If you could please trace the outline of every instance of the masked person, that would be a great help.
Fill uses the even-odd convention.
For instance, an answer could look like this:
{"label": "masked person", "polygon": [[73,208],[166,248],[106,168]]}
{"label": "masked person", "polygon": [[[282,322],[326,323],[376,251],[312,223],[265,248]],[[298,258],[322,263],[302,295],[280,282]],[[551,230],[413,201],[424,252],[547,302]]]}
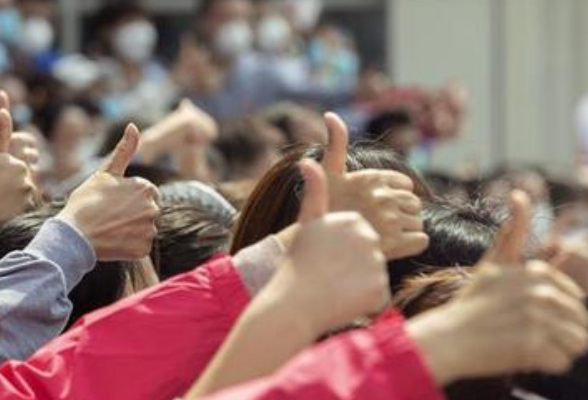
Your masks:
{"label": "masked person", "polygon": [[133,116],[156,118],[160,116],[168,109],[170,104],[175,98],[175,90],[169,79],[167,72],[155,59],[154,54],[158,39],[158,31],[144,10],[138,4],[125,2],[106,5],[99,11],[96,17],[96,25],[102,47],[101,62],[106,81],[106,91],[102,98],[102,107],[105,114],[111,119],[116,119]]}
{"label": "masked person", "polygon": [[55,13],[55,2],[38,0],[24,0],[17,2],[4,2],[0,7],[0,45],[1,49],[0,60],[0,69],[4,71],[9,70],[23,71],[43,74],[50,73],[56,61],[62,56],[54,47],[56,40],[54,21]]}

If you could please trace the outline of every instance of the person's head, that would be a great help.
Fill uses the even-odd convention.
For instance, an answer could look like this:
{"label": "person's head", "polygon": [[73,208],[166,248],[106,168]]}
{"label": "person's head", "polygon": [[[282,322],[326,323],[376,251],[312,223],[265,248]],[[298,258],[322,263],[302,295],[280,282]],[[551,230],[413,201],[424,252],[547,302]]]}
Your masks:
{"label": "person's head", "polygon": [[465,203],[470,200],[470,187],[471,183],[451,174],[439,171],[427,171],[423,173],[424,179],[431,188],[437,197],[449,200],[455,202]]}
{"label": "person's head", "polygon": [[168,279],[179,274],[190,271],[209,260],[216,255],[227,252],[230,238],[231,220],[223,219],[209,209],[198,206],[192,202],[182,201],[184,202],[164,202],[161,209],[161,213],[158,223],[158,232],[157,241],[160,267],[159,275],[162,280]]}
{"label": "person's head", "polygon": [[74,155],[79,149],[80,144],[89,134],[93,126],[89,115],[83,108],[73,104],[57,104],[53,107],[48,107],[42,112],[37,114],[35,120],[39,129],[52,146],[53,151],[59,156]]}
{"label": "person's head", "polygon": [[[269,235],[279,232],[296,221],[304,188],[304,182],[298,167],[299,160],[307,159],[322,160],[324,152],[324,146],[313,146],[294,150],[284,156],[264,177],[254,190],[244,207],[237,226],[231,250],[234,253],[261,240]],[[408,176],[413,180],[415,188],[415,194],[423,199],[431,199],[431,194],[422,180],[397,154],[390,150],[360,143],[349,148],[347,162],[347,170],[351,172],[367,169],[392,170],[400,172]]]}
{"label": "person's head", "polygon": [[123,61],[134,64],[141,64],[150,60],[154,53],[158,38],[158,33],[156,28],[147,13],[139,3],[134,1],[121,1],[108,3],[100,9],[95,18],[96,30],[100,36],[100,40],[107,53],[111,54]]}
{"label": "person's head", "polygon": [[[98,262],[94,269],[88,273],[70,293],[68,297],[73,302],[73,309],[66,327],[70,326],[82,316],[88,313],[111,304],[127,295],[146,287],[145,282],[149,280],[143,273],[139,266],[134,263],[122,262]],[[52,203],[32,212],[21,215],[5,223],[0,226],[0,258],[13,251],[23,250],[33,239],[47,220],[56,216],[63,207],[63,203]]]}
{"label": "person's head", "polygon": [[227,179],[232,181],[239,180],[256,180],[260,178],[277,162],[280,156],[280,150],[284,143],[283,139],[279,131],[267,122],[257,118],[246,118],[227,123],[222,126],[219,138],[215,141],[215,146],[219,151],[226,162],[228,173]]}
{"label": "person's head", "polygon": [[458,205],[447,202],[439,201],[425,204],[422,215],[425,226],[424,230],[430,238],[429,247],[419,255],[399,260],[389,261],[388,268],[392,293],[399,289],[406,279],[424,273],[429,273],[440,270],[471,267],[477,264],[492,244],[501,224],[505,219],[506,215],[505,211],[481,201]]}
{"label": "person's head", "polygon": [[265,109],[260,116],[277,128],[283,133],[286,142],[288,146],[304,144],[324,144],[328,141],[327,132],[324,125],[324,121],[320,114],[312,109],[290,102],[280,102]]}
{"label": "person's head", "polygon": [[253,44],[253,34],[251,26],[251,21],[253,14],[253,6],[251,0],[202,0],[197,11],[195,24],[202,37],[207,43],[211,44],[215,52],[221,57],[227,59],[232,59],[250,50]]}
{"label": "person's head", "polygon": [[420,136],[419,132],[409,113],[401,110],[383,112],[373,117],[368,123],[366,127],[366,138],[374,141],[378,141],[391,148],[405,157],[409,155],[411,151],[418,143]]}

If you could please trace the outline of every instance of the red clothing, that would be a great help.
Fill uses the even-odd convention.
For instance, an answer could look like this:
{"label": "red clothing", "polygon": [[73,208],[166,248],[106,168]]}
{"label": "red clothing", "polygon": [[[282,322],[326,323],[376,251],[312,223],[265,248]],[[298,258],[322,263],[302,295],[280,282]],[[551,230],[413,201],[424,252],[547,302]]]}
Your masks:
{"label": "red clothing", "polygon": [[69,331],[44,347],[25,362],[10,362],[0,366],[0,400],[7,400],[169,400],[184,393],[204,369],[249,301],[249,296],[230,258],[219,258],[209,264],[91,314],[84,318]]}
{"label": "red clothing", "polygon": [[335,337],[320,345],[305,351],[274,375],[245,384],[199,400],[345,400],[443,400],[444,396],[440,393],[424,365],[414,344],[407,336],[403,329],[403,319],[398,315],[392,315],[379,322],[369,330],[357,331]]}
{"label": "red clothing", "polygon": [[[229,258],[220,258],[193,272],[181,276],[88,316],[67,333],[46,346],[25,362],[9,362],[0,367],[0,400],[170,400],[184,393],[209,362],[249,300],[245,289]],[[275,375],[206,398],[206,400],[236,399],[251,400],[274,399],[336,399],[437,400],[441,398],[411,340],[403,333],[400,316],[378,323],[373,329],[342,335],[303,353]]]}

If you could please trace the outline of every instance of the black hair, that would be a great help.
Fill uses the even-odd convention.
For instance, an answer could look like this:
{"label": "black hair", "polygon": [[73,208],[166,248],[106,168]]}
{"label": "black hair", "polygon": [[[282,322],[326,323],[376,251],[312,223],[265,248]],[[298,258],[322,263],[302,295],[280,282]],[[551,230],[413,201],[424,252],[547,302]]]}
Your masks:
{"label": "black hair", "polygon": [[177,203],[166,202],[162,205],[160,217],[158,221],[158,234],[157,238],[160,264],[159,273],[160,279],[164,280],[185,272],[192,270],[220,253],[228,251],[230,238],[231,220],[224,219],[210,211],[191,202]]}
{"label": "black hair", "polygon": [[588,393],[588,353],[576,361],[574,365],[569,372],[561,376],[551,376],[539,374],[535,374],[517,378],[517,385],[529,391],[540,395],[551,400],[584,400]]}
{"label": "black hair", "polygon": [[476,265],[493,243],[494,239],[507,215],[505,210],[484,201],[476,201],[460,205],[444,201],[438,201],[425,204],[422,214],[425,227],[424,231],[429,235],[430,245],[422,254],[404,259],[389,261],[388,266],[391,290],[396,291],[408,277],[444,268],[463,267],[468,267]]}
{"label": "black hair", "polygon": [[260,118],[252,117],[248,117],[228,122],[222,125],[219,137],[215,143],[215,147],[223,157],[227,165],[229,178],[239,174],[239,172],[255,164],[259,159],[267,150],[280,147],[282,137],[275,131],[272,125]]}
{"label": "black hair", "polygon": [[148,15],[145,9],[140,2],[132,0],[117,0],[115,1],[108,1],[95,13],[93,20],[93,26],[96,31],[104,30],[116,25],[122,21],[136,16],[147,17]]}
{"label": "black hair", "polygon": [[365,137],[371,140],[378,140],[387,135],[392,134],[402,129],[414,127],[415,126],[409,113],[402,110],[394,110],[390,111],[386,111],[376,115],[367,123],[365,130],[366,130]]}

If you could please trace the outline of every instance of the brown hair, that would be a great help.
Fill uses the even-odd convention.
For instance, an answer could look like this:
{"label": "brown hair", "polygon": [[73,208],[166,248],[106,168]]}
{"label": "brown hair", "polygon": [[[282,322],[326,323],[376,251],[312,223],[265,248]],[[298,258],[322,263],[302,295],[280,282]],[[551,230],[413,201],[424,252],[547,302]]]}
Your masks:
{"label": "brown hair", "polygon": [[[301,196],[304,187],[304,183],[298,167],[298,162],[308,158],[321,161],[324,153],[324,146],[316,145],[305,147],[299,147],[286,154],[262,179],[256,187],[244,207],[238,222],[231,250],[232,254],[263,239],[269,235],[276,233],[296,221],[299,212]],[[415,194],[425,200],[431,199],[432,195],[426,184],[417,173],[413,170],[393,151],[370,143],[360,143],[351,147],[348,152],[347,165],[347,170],[351,172],[366,169],[395,170],[409,176],[413,181],[415,188]]]}

